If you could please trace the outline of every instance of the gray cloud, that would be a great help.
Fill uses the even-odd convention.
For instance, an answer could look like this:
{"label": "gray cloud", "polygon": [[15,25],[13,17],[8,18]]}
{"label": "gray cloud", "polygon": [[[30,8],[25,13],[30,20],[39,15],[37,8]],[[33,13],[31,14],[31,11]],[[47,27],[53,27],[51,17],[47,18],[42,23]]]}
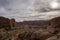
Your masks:
{"label": "gray cloud", "polygon": [[[48,16],[50,19],[50,15],[46,13],[40,13],[43,12],[48,11],[46,12],[50,11],[50,9],[48,5],[50,4],[48,3],[52,0],[0,0],[0,16],[4,16],[10,18],[14,18],[18,21],[31,20],[33,20],[38,19],[36,20],[41,19],[46,19]],[[42,16],[37,16],[40,15]],[[46,14],[47,14],[47,15],[46,16]],[[54,15],[54,14],[53,13],[53,15]],[[36,17],[35,18],[35,16],[36,16]]]}
{"label": "gray cloud", "polygon": [[0,6],[5,6],[9,4],[7,1],[8,0],[0,0]]}
{"label": "gray cloud", "polygon": [[[56,1],[54,0],[36,0],[34,4],[34,10],[38,12],[38,13],[42,12],[46,12],[54,10],[55,10],[57,9],[51,8],[50,4],[52,1]],[[59,0],[55,0],[58,2],[59,2],[59,5],[60,3]],[[60,6],[59,8],[57,8],[59,11]],[[55,5],[55,4],[54,3],[54,5]]]}

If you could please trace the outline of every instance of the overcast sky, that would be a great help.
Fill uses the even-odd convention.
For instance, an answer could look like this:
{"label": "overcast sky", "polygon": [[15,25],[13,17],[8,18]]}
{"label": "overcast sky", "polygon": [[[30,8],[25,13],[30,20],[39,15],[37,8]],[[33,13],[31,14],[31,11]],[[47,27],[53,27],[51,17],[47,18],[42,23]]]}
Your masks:
{"label": "overcast sky", "polygon": [[[51,15],[53,15],[53,16],[57,14],[50,14],[44,13],[42,12],[46,12],[51,11],[49,4],[51,1],[52,0],[0,0],[0,16],[3,16],[9,18],[15,18],[17,22],[18,21],[31,20],[36,20],[34,19],[39,20],[37,19],[41,20],[39,19],[45,20],[43,19],[49,19]],[[53,0],[53,1],[54,1],[55,0]],[[38,18],[38,16],[39,16],[39,17]],[[47,18],[47,17],[48,17],[49,18]]]}

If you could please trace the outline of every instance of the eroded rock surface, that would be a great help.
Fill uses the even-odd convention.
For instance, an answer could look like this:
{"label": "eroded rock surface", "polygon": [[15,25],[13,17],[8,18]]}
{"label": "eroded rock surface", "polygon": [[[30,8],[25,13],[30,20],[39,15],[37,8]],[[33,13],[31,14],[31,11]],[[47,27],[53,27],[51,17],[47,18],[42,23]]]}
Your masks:
{"label": "eroded rock surface", "polygon": [[[39,29],[39,30],[37,30],[33,28],[21,28],[19,27],[19,28],[16,27],[16,28],[13,27],[13,29],[10,30],[10,31],[8,31],[3,28],[0,29],[0,40],[60,40],[60,17],[57,17],[50,20],[43,25],[42,28]],[[1,18],[1,20],[0,21],[1,23],[5,23],[6,21],[5,21],[5,18]],[[9,24],[11,28],[11,24]],[[9,19],[8,20],[9,21],[8,23],[10,22]],[[1,20],[4,20],[3,22]],[[7,23],[6,25],[8,25]],[[34,27],[32,26],[32,27]],[[14,20],[13,21],[14,21]],[[14,22],[13,22],[14,23]],[[1,24],[0,25],[1,25]],[[3,25],[3,24],[2,24]],[[5,26],[5,25],[4,25]],[[9,26],[8,27],[9,27]]]}

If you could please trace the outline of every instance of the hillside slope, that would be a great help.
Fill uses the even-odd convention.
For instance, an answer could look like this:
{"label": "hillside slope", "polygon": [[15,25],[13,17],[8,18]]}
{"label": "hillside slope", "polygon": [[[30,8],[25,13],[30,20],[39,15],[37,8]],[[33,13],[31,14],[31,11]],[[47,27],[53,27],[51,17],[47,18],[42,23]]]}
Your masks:
{"label": "hillside slope", "polygon": [[40,29],[33,34],[37,35],[37,37],[41,40],[60,40],[60,17],[55,17],[57,18],[54,18],[50,20],[47,22],[45,23],[47,24],[44,24],[42,29]]}
{"label": "hillside slope", "polygon": [[[20,29],[21,25],[20,27],[16,28],[18,27],[11,29],[13,30],[6,31],[4,28],[0,29],[0,40],[60,40],[60,17],[55,17],[57,18],[54,18],[48,21],[41,26],[43,27],[38,29],[38,30],[35,28],[33,28],[33,24],[30,29],[28,24],[28,27],[25,27],[27,25],[24,25],[24,27],[25,28],[21,28]],[[22,24],[22,27],[23,27],[23,25]],[[37,27],[37,26],[36,25],[36,27]]]}

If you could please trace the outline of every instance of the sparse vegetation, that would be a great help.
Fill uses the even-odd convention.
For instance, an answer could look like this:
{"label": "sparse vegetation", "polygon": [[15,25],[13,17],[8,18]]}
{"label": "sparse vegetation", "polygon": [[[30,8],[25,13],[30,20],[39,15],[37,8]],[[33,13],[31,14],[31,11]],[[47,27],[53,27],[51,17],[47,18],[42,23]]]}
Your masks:
{"label": "sparse vegetation", "polygon": [[[12,21],[10,19],[7,18],[7,19],[3,17],[0,17],[1,19],[0,19],[0,40],[54,40],[55,39],[58,40],[58,39],[60,40],[59,38],[60,38],[60,17],[57,17],[55,18],[46,22],[45,24],[42,25],[42,27],[40,27],[39,25],[28,25],[26,24],[26,25],[23,25],[21,24],[21,25],[19,25],[18,27],[17,26],[15,26],[16,24],[15,24],[15,20],[14,19]],[[3,20],[3,22],[1,20]],[[9,21],[7,22],[7,21]],[[13,21],[14,21],[14,22]],[[13,22],[13,23],[12,23]]]}

